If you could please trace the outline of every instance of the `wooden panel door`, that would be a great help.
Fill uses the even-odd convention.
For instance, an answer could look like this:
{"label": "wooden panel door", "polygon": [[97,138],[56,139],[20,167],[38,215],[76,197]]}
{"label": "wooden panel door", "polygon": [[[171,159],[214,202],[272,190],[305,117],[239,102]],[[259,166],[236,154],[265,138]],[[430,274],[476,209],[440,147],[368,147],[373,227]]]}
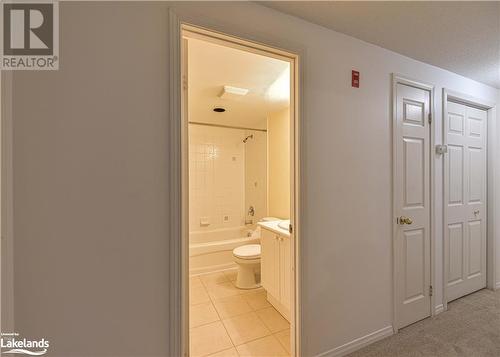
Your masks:
{"label": "wooden panel door", "polygon": [[429,316],[431,303],[430,294],[430,141],[430,126],[429,122],[430,106],[430,92],[425,90],[398,83],[396,87],[397,95],[395,133],[395,179],[394,186],[396,222],[395,235],[395,244],[397,260],[395,266],[397,278],[397,300],[398,328],[403,327]]}
{"label": "wooden panel door", "polygon": [[447,295],[447,301],[453,300],[480,289],[486,287],[486,184],[487,172],[486,143],[487,115],[486,111],[453,102],[448,102],[444,127],[448,153],[444,156],[445,174],[444,180],[445,228],[444,244],[445,252],[445,271]]}

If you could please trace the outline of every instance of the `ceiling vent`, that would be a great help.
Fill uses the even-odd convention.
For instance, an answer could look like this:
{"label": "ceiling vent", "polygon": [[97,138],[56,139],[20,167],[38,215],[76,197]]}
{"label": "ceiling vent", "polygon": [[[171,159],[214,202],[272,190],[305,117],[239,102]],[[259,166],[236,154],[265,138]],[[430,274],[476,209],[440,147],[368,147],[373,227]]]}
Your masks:
{"label": "ceiling vent", "polygon": [[224,86],[222,91],[219,97],[223,99],[238,99],[246,95],[249,91],[248,89],[235,87],[231,86]]}

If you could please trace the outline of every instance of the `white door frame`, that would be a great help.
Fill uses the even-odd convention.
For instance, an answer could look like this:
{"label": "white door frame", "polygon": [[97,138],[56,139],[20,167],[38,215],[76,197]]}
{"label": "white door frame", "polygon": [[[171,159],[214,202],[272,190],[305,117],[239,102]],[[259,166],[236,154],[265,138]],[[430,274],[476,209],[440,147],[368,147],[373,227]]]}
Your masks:
{"label": "white door frame", "polygon": [[[393,278],[393,282],[392,286],[393,290],[393,330],[395,334],[399,331],[398,293],[397,262],[399,258],[399,253],[396,242],[398,226],[396,222],[396,211],[397,204],[394,192],[394,188],[396,180],[396,172],[397,128],[395,124],[397,117],[397,93],[396,88],[398,84],[403,84],[424,90],[430,92],[430,111],[432,120],[430,127],[430,155],[429,159],[430,171],[430,251],[430,262],[431,286],[435,288],[435,234],[434,230],[435,224],[435,198],[435,163],[433,159],[433,155],[435,143],[435,127],[436,123],[435,116],[435,89],[434,85],[397,74],[393,73],[392,78],[392,140],[393,144],[392,151],[392,212],[391,216],[393,259],[392,264]],[[431,294],[430,312],[429,316],[434,316],[435,294]]]}
{"label": "white door frame", "polygon": [[[449,100],[462,104],[486,110],[487,112],[487,178],[487,271],[487,288],[494,289],[500,288],[500,286],[496,286],[496,250],[498,249],[495,238],[496,234],[496,225],[495,221],[496,213],[495,190],[495,146],[497,140],[495,136],[496,128],[496,107],[494,103],[477,98],[466,94],[443,88],[442,104],[443,110],[442,116],[443,118],[443,135],[442,139],[443,145],[447,145],[447,136],[445,131],[446,125],[445,121],[447,117]],[[446,253],[445,229],[447,218],[447,208],[444,202],[444,194],[445,190],[444,173],[446,169],[443,164],[443,265],[443,304],[445,312],[448,304],[447,291],[448,261]]]}
{"label": "white door frame", "polygon": [[[188,356],[189,352],[189,295],[188,279],[189,249],[188,245],[189,235],[188,221],[189,217],[188,200],[188,146],[188,120],[183,115],[185,111],[183,97],[183,52],[182,39],[183,31],[188,31],[236,47],[283,59],[287,59],[293,69],[292,91],[290,100],[291,132],[291,201],[291,220],[294,232],[294,244],[291,245],[294,269],[292,283],[292,293],[291,330],[291,344],[292,356],[300,356],[302,331],[300,322],[301,280],[300,247],[302,241],[299,236],[301,231],[300,222],[300,151],[300,111],[302,107],[300,102],[299,89],[302,78],[297,51],[293,52],[279,49],[275,46],[247,40],[242,36],[233,35],[203,28],[199,21],[191,18],[182,18],[170,10],[169,15],[169,50],[170,56],[169,85],[169,95],[170,113],[169,117],[170,133],[170,236],[170,283],[169,319],[170,329],[169,343],[171,356]],[[208,25],[213,29],[219,26]]]}

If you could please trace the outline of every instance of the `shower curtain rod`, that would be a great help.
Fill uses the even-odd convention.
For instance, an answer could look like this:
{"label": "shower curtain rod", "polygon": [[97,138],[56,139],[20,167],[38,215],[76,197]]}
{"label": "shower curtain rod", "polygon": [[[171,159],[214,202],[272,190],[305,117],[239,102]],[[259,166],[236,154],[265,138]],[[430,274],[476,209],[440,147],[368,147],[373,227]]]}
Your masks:
{"label": "shower curtain rod", "polygon": [[198,125],[209,126],[214,127],[229,128],[233,129],[250,130],[256,131],[267,132],[267,129],[260,129],[244,127],[231,126],[227,125],[217,124],[205,123],[199,122],[189,121],[189,124]]}

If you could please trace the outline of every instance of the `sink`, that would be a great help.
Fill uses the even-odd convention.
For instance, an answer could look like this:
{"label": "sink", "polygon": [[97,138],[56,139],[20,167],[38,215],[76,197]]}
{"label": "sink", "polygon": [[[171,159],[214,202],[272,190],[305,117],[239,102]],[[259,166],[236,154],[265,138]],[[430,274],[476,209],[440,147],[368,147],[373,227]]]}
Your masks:
{"label": "sink", "polygon": [[289,230],[290,220],[284,220],[278,223],[278,227],[287,231]]}

